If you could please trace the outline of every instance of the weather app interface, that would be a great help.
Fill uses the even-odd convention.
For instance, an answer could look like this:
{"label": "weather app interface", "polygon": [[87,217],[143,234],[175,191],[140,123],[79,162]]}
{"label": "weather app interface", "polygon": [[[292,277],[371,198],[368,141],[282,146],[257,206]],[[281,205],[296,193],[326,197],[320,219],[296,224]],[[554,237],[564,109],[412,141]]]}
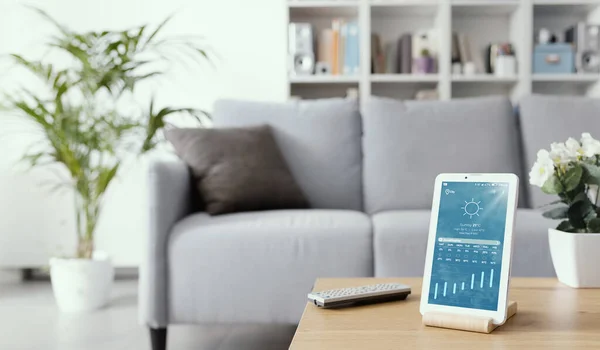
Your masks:
{"label": "weather app interface", "polygon": [[428,303],[449,306],[497,311],[501,271],[509,187],[508,183],[472,182],[444,182],[442,185],[435,246]]}

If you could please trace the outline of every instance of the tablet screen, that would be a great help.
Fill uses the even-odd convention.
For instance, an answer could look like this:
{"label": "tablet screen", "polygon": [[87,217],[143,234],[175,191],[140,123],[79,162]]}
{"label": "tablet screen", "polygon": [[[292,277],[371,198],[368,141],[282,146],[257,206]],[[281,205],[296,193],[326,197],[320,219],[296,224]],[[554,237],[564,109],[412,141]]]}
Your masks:
{"label": "tablet screen", "polygon": [[502,263],[502,257],[509,189],[509,183],[477,182],[442,182],[436,235],[436,239],[429,292],[429,304],[497,311]]}

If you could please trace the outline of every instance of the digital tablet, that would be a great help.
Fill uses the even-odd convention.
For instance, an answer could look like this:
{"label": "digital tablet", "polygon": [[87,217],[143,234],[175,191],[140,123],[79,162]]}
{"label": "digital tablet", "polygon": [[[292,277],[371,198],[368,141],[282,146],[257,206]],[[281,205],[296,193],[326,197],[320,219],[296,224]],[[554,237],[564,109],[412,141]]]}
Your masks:
{"label": "digital tablet", "polygon": [[503,324],[506,319],[507,297],[512,255],[515,214],[518,200],[519,178],[513,174],[441,174],[436,178],[428,240],[420,310],[422,314],[426,312],[448,312],[456,314],[490,317],[495,324]]}

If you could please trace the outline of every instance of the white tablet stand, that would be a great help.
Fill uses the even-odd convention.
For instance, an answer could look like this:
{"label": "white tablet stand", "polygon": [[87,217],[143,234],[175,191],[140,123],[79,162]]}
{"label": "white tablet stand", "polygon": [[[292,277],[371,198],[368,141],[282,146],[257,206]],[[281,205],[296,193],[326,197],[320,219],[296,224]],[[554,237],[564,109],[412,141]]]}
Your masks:
{"label": "white tablet stand", "polygon": [[[489,334],[499,326],[494,324],[492,318],[477,316],[458,315],[449,313],[437,312],[429,312],[424,314],[422,320],[424,325],[434,327],[444,328]],[[509,301],[507,308],[507,320],[517,313],[517,303],[514,301]]]}

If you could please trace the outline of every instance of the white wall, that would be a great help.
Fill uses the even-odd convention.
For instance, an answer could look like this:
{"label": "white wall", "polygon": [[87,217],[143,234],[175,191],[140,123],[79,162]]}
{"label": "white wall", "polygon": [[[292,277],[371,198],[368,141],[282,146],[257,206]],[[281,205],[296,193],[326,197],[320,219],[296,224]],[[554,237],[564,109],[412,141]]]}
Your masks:
{"label": "white wall", "polygon": [[[52,29],[23,4],[29,4],[44,9],[60,22],[75,30],[120,29],[146,23],[158,23],[168,15],[175,12],[175,18],[166,29],[168,33],[204,35],[219,55],[215,71],[205,67],[192,73],[185,71],[174,71],[167,81],[154,85],[154,94],[161,105],[191,106],[210,110],[214,100],[222,97],[271,101],[284,101],[286,97],[286,9],[284,0],[108,0],[99,1],[78,0],[0,0],[0,56],[10,53],[19,53],[31,58],[44,52],[41,45]],[[38,184],[47,182],[54,177],[49,171],[26,172],[15,164],[27,147],[38,135],[0,114],[0,267],[42,266],[52,254],[72,254],[75,240],[71,195],[51,194]],[[109,252],[118,266],[136,266],[140,261],[143,238],[146,230],[144,164],[127,166],[118,183],[113,184],[97,235],[99,248]],[[22,73],[10,68],[5,62],[0,64],[0,91],[31,82]]]}

